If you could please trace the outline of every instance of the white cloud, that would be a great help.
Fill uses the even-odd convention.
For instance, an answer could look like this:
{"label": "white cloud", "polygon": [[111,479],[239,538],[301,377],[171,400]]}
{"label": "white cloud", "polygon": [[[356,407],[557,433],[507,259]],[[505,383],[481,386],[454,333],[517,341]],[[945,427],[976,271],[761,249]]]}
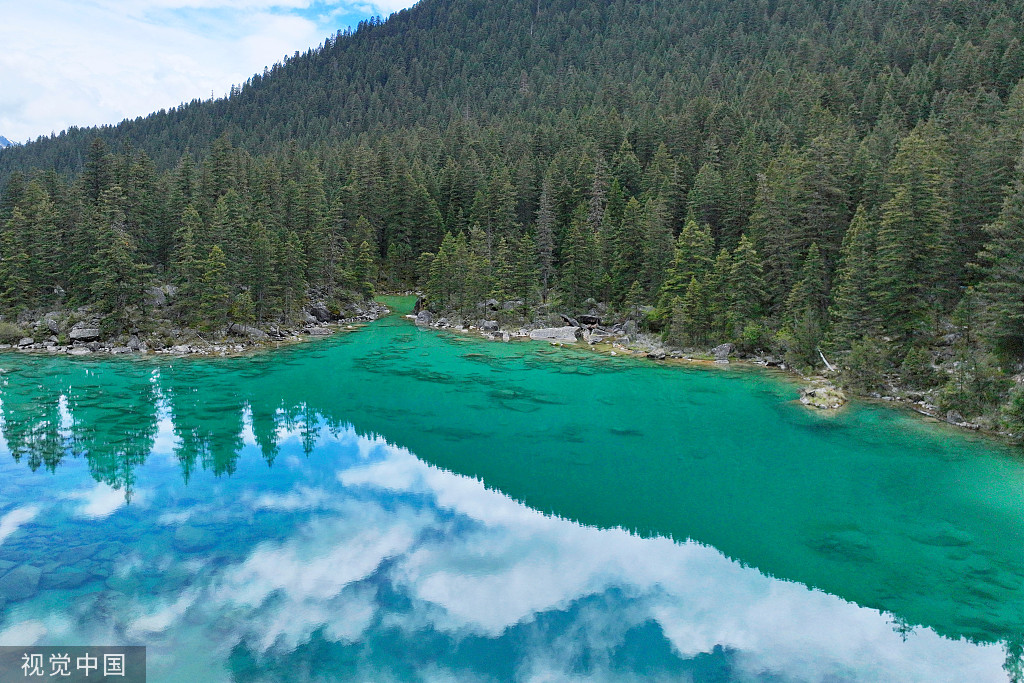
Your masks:
{"label": "white cloud", "polygon": [[145,0],[128,4],[111,0],[35,0],[29,3],[10,3],[4,10],[4,48],[0,54],[0,134],[18,142],[74,126],[112,124],[196,99],[224,96],[230,88],[289,54],[316,46],[336,30],[372,13],[388,13],[413,3],[399,0],[368,4],[330,2],[327,15],[309,0]]}

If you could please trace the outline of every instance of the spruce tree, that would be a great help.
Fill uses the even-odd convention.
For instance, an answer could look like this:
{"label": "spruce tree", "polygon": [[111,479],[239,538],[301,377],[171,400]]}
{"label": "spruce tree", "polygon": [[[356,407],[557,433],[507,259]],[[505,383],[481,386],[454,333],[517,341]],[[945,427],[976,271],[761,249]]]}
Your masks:
{"label": "spruce tree", "polygon": [[990,239],[978,257],[984,276],[977,289],[978,296],[983,309],[984,335],[1000,352],[1018,359],[1024,356],[1024,155],[1017,167],[1014,183],[1004,201],[1002,209],[997,219],[985,229]]}
{"label": "spruce tree", "polygon": [[732,263],[728,284],[731,300],[729,308],[730,331],[734,336],[747,324],[759,319],[763,311],[764,284],[762,262],[753,245],[746,235],[742,235],[736,248],[732,255]]}
{"label": "spruce tree", "polygon": [[714,259],[714,243],[710,229],[706,226],[699,226],[692,218],[687,220],[675,242],[672,260],[668,267],[659,293],[657,315],[659,319],[666,320],[671,314],[674,299],[684,296],[691,280],[695,277],[701,281],[712,268]]}
{"label": "spruce tree", "polygon": [[899,337],[923,332],[931,327],[936,309],[941,302],[940,290],[949,286],[948,249],[951,237],[949,204],[950,182],[943,150],[943,140],[930,128],[922,125],[903,140],[889,172],[891,197],[882,207],[881,223],[877,239],[877,261],[876,294],[880,313],[886,332]]}
{"label": "spruce tree", "polygon": [[223,251],[219,245],[214,245],[201,265],[201,289],[198,296],[199,303],[198,312],[199,328],[208,332],[222,330],[227,325],[231,296],[228,280],[226,259]]}
{"label": "spruce tree", "polygon": [[878,323],[874,293],[876,272],[875,265],[875,255],[876,227],[874,221],[870,220],[864,207],[860,204],[844,237],[829,316],[831,323],[830,338],[839,349],[849,349],[857,339],[875,334]]}

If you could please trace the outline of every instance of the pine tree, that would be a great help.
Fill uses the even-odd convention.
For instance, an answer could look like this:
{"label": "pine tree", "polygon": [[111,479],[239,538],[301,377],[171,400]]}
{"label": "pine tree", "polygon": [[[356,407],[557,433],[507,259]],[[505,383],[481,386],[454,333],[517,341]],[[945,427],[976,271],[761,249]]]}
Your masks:
{"label": "pine tree", "polygon": [[541,283],[541,294],[542,302],[546,302],[551,282],[554,260],[554,234],[555,220],[552,190],[552,180],[550,174],[544,176],[537,215],[536,236],[537,258]]}
{"label": "pine tree", "polygon": [[147,266],[139,261],[136,247],[124,226],[123,215],[116,212],[110,223],[105,222],[99,225],[101,249],[98,259],[99,266],[93,270],[92,296],[103,316],[102,326],[109,332],[119,332],[125,329],[131,321],[132,309],[142,307],[144,278]]}
{"label": "pine tree", "polygon": [[903,336],[918,333],[931,326],[933,315],[940,301],[939,290],[950,285],[947,252],[951,235],[949,203],[950,183],[943,152],[942,139],[928,127],[920,127],[904,139],[890,169],[891,198],[883,205],[881,223],[877,240],[877,301],[885,329],[892,335]]}
{"label": "pine tree", "polygon": [[[302,243],[295,231],[289,231],[283,238],[278,240],[278,244],[275,248],[275,253],[277,257],[277,280],[280,293],[279,298],[284,317],[288,320],[294,320],[305,300],[306,288],[306,283],[303,276],[304,270],[302,259],[304,252]],[[369,273],[364,273],[364,279],[357,281],[361,287],[369,282]],[[364,252],[370,253],[369,243],[364,242],[364,247],[360,251],[360,258]],[[356,265],[361,265],[361,261],[357,260]]]}
{"label": "pine tree", "polygon": [[710,229],[706,226],[700,226],[691,218],[685,222],[681,231],[675,242],[672,261],[669,265],[660,290],[656,315],[661,320],[666,320],[672,313],[673,300],[684,296],[690,282],[695,277],[702,281],[712,268],[714,257],[714,243]]}
{"label": "pine tree", "polygon": [[797,282],[786,301],[786,324],[792,340],[787,356],[789,364],[799,367],[815,367],[818,363],[818,348],[825,331],[828,300],[825,266],[816,242],[810,247]]}
{"label": "pine tree", "polygon": [[176,244],[172,264],[172,271],[177,285],[176,306],[179,317],[188,323],[194,322],[199,314],[202,268],[202,264],[197,257],[197,248],[194,237],[197,227],[202,223],[197,211],[189,204],[182,217],[181,225],[175,237]]}
{"label": "pine tree", "polygon": [[1004,202],[998,218],[985,229],[990,239],[978,257],[984,276],[977,289],[978,296],[983,309],[984,335],[999,351],[1018,359],[1024,355],[1024,155],[1017,167],[1014,183]]}
{"label": "pine tree", "polygon": [[727,249],[721,248],[711,269],[704,279],[704,289],[707,294],[709,319],[711,334],[716,338],[727,338],[732,335],[731,324],[732,293],[730,289],[730,282],[732,277],[733,263],[732,256]]}
{"label": "pine tree", "polygon": [[353,276],[357,285],[358,291],[364,299],[368,299],[373,296],[375,288],[376,272],[375,261],[372,248],[368,241],[364,240],[360,245],[356,260],[353,266]]}
{"label": "pine tree", "polygon": [[688,210],[688,217],[700,224],[709,226],[716,238],[721,237],[724,198],[723,191],[723,179],[716,159],[702,165],[689,192],[687,200]]}
{"label": "pine tree", "polygon": [[571,309],[579,309],[585,300],[593,296],[596,292],[599,264],[598,249],[595,235],[591,230],[585,216],[579,210],[571,223],[564,250],[565,258],[560,285],[566,305]]}
{"label": "pine tree", "polygon": [[524,234],[517,240],[513,240],[511,250],[512,268],[510,285],[508,291],[514,299],[522,302],[521,313],[526,314],[537,300],[536,296],[538,271],[536,255],[536,247],[532,239],[528,234]]}
{"label": "pine tree", "polygon": [[752,239],[765,262],[765,281],[769,311],[776,315],[781,312],[786,297],[792,287],[803,245],[800,230],[800,186],[804,170],[802,162],[790,148],[786,147],[769,165],[765,173],[759,176],[753,212],[750,218],[749,231]]}
{"label": "pine tree", "polygon": [[877,228],[861,204],[857,209],[849,228],[844,237],[829,316],[831,323],[830,339],[841,349],[849,349],[855,340],[875,334],[878,322],[874,297],[875,285],[875,245]]}
{"label": "pine tree", "polygon": [[644,242],[646,217],[643,208],[634,197],[627,202],[622,219],[613,236],[613,259],[611,269],[613,292],[617,301],[624,301],[633,284],[638,283],[642,276],[644,265]]}
{"label": "pine tree", "polygon": [[731,299],[729,310],[731,332],[734,336],[748,323],[754,322],[761,316],[763,309],[762,305],[764,293],[763,268],[760,258],[747,236],[742,234],[738,245],[732,255],[732,265],[728,283]]}
{"label": "pine tree", "polygon": [[674,311],[673,324],[680,326],[683,333],[685,342],[694,345],[702,345],[707,343],[711,320],[706,291],[700,281],[694,275],[688,285],[686,291],[679,304],[678,313],[678,321]]}
{"label": "pine tree", "polygon": [[219,245],[214,245],[201,266],[201,289],[199,293],[198,319],[200,329],[208,332],[222,329],[227,326],[231,296],[228,282],[226,258],[223,251]]}
{"label": "pine tree", "polygon": [[668,266],[673,256],[673,235],[667,205],[661,197],[656,197],[646,201],[645,214],[645,231],[643,245],[643,281],[648,292],[654,297],[661,290]]}
{"label": "pine tree", "polygon": [[28,305],[31,300],[29,295],[30,284],[25,274],[28,270],[29,256],[22,243],[27,227],[27,221],[19,208],[15,207],[10,218],[0,232],[0,306],[10,311],[18,311]]}

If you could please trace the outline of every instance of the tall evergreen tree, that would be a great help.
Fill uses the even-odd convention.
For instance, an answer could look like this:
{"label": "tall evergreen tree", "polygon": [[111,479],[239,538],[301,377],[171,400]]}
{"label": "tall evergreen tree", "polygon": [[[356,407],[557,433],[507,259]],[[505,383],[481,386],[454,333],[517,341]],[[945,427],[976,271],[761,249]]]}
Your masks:
{"label": "tall evergreen tree", "polygon": [[919,332],[930,327],[944,290],[949,287],[948,249],[951,237],[949,204],[950,182],[942,139],[930,126],[921,126],[903,140],[889,172],[892,196],[882,207],[881,223],[877,239],[877,300],[884,327],[891,334],[901,336]]}
{"label": "tall evergreen tree", "polygon": [[1024,155],[1017,167],[1014,183],[1004,202],[998,218],[985,229],[990,239],[978,257],[985,275],[976,290],[984,311],[984,334],[999,350],[1018,359],[1024,356]]}

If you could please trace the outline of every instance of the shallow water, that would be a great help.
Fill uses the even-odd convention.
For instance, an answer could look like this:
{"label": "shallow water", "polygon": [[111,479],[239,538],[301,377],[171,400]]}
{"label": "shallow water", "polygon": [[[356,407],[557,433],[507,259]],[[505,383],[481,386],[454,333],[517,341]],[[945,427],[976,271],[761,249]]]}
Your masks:
{"label": "shallow water", "polygon": [[828,418],[802,409],[793,385],[760,371],[689,369],[527,343],[497,344],[418,330],[396,315],[348,335],[237,359],[74,359],[0,355],[0,596],[0,644],[146,644],[151,680],[513,680],[1000,681],[1019,665],[1024,619],[1024,461],[1012,450],[882,408],[858,405]]}

